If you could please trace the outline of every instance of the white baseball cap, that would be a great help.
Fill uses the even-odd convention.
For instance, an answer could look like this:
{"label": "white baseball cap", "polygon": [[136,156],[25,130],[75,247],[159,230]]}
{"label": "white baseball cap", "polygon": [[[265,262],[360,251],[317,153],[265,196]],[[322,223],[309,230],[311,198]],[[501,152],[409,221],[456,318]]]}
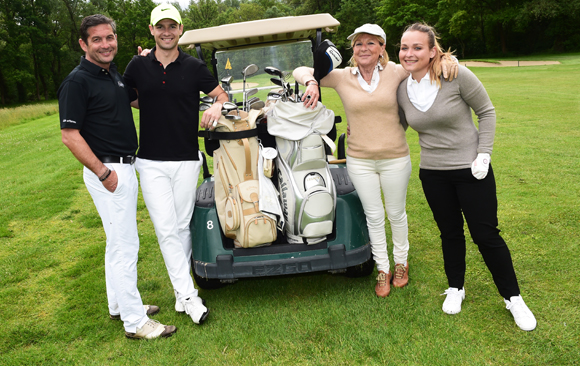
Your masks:
{"label": "white baseball cap", "polygon": [[371,24],[367,23],[355,29],[354,33],[347,37],[348,40],[352,40],[357,34],[361,33],[365,33],[381,37],[386,41],[386,35],[384,31],[379,25],[375,24]]}
{"label": "white baseball cap", "polygon": [[153,27],[160,21],[164,19],[170,19],[175,21],[179,24],[182,24],[182,20],[179,12],[173,5],[166,3],[162,3],[152,10],[151,15],[150,23]]}

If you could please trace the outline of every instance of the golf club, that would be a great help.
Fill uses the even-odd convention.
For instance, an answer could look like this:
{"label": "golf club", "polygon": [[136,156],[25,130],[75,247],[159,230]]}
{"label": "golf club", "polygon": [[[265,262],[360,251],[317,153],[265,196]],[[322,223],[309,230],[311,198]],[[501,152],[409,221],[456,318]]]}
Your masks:
{"label": "golf club", "polygon": [[222,88],[225,90],[228,95],[228,99],[231,103],[231,99],[232,95],[230,94],[231,88],[231,83],[233,80],[233,76],[229,75],[224,77],[221,80],[222,84]]}
{"label": "golf club", "polygon": [[201,103],[199,107],[199,111],[204,111],[208,109],[213,105],[209,103]]}
{"label": "golf club", "polygon": [[243,78],[243,104],[241,105],[245,106],[246,104],[246,98],[245,94],[246,80],[247,76],[250,76],[254,74],[259,70],[258,66],[254,64],[249,64],[251,65],[246,66],[242,72]]}

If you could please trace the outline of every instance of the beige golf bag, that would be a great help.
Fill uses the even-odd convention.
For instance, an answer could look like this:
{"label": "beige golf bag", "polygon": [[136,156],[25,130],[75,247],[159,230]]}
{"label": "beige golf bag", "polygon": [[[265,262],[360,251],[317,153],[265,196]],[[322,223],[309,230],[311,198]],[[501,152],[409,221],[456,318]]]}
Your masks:
{"label": "beige golf bag", "polygon": [[[215,183],[215,195],[216,207],[221,227],[226,237],[233,239],[235,246],[245,248],[268,245],[275,241],[277,236],[276,217],[260,211],[260,178],[258,172],[260,149],[257,139],[256,120],[262,111],[253,110],[249,112],[239,111],[240,120],[227,119],[224,115],[219,120],[214,135],[219,136],[220,147],[213,152],[213,160]],[[232,111],[229,115],[238,115],[236,111]]]}
{"label": "beige golf bag", "polygon": [[319,103],[315,109],[305,108],[302,103],[286,102],[279,101],[267,112],[268,124],[268,133],[276,137],[276,142],[278,153],[276,164],[282,209],[285,221],[284,231],[289,243],[299,243],[314,244],[326,239],[326,235],[332,233],[335,213],[336,199],[336,189],[327,162],[324,144],[326,139],[328,144],[335,145],[326,136],[334,124],[334,113]]}

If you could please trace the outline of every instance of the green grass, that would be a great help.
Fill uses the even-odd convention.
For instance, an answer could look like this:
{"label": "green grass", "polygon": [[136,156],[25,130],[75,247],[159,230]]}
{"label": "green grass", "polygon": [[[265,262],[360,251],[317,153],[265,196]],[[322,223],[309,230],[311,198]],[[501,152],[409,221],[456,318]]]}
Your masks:
{"label": "green grass", "polygon": [[37,119],[41,117],[53,115],[58,113],[58,101],[48,101],[46,102],[14,107],[0,108],[0,130],[12,125]]}
{"label": "green grass", "polygon": [[[224,365],[284,364],[291,365],[375,365],[392,364],[417,365],[566,365],[579,363],[580,323],[579,267],[580,197],[580,102],[575,75],[580,75],[580,55],[548,56],[562,61],[563,65],[516,68],[473,68],[486,87],[497,110],[498,120],[493,162],[498,188],[500,229],[510,247],[523,296],[539,321],[534,332],[521,332],[506,309],[474,244],[470,243],[467,254],[466,299],[461,313],[452,317],[441,312],[442,292],[446,288],[438,232],[418,182],[419,149],[417,134],[410,129],[407,134],[414,166],[408,192],[408,213],[410,229],[410,286],[393,290],[386,300],[374,296],[374,276],[356,279],[323,273],[286,277],[243,280],[219,290],[201,292],[212,311],[206,324],[200,327],[173,311],[174,295],[144,203],[139,199],[138,221],[141,243],[139,262],[139,288],[144,301],[163,307],[155,319],[179,327],[173,338],[146,342],[125,339],[121,322],[108,320],[104,280],[104,236],[99,217],[82,181],[81,166],[60,141],[58,117],[54,115],[11,125],[0,132],[0,322],[3,335],[0,340],[0,365],[125,365],[129,364]],[[344,117],[339,98],[330,90],[323,90],[325,104]],[[339,131],[346,129],[346,120],[339,127]]]}

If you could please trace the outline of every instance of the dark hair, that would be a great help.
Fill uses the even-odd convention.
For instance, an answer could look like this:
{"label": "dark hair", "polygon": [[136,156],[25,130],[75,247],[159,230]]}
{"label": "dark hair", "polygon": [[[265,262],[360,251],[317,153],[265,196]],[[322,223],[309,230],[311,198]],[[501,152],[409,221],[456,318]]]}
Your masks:
{"label": "dark hair", "polygon": [[102,24],[106,24],[110,25],[114,34],[116,34],[116,26],[115,22],[111,19],[103,15],[99,14],[88,16],[83,19],[81,23],[80,30],[80,34],[81,38],[85,44],[88,44],[88,39],[89,35],[88,30],[91,27],[97,26]]}
{"label": "dark hair", "polygon": [[[430,50],[435,48],[436,52],[435,56],[431,59],[429,64],[430,78],[431,82],[436,81],[437,85],[442,86],[438,75],[441,75],[441,59],[444,52],[438,42],[439,38],[434,28],[424,23],[415,23],[410,25],[405,29],[404,33],[412,31],[418,31],[424,33],[426,33],[428,37],[429,47]],[[453,53],[449,52],[448,54],[450,55]]]}

